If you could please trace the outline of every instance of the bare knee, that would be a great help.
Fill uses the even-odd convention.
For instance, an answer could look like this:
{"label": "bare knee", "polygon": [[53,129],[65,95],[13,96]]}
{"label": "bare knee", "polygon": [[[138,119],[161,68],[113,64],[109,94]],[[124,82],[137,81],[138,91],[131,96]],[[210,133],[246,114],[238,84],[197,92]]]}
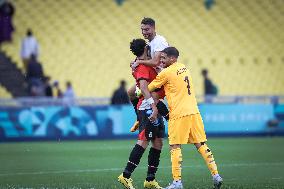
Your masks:
{"label": "bare knee", "polygon": [[156,138],[156,139],[152,141],[152,147],[158,150],[161,150],[163,146],[163,139],[161,138]]}
{"label": "bare knee", "polygon": [[181,148],[181,145],[179,144],[174,144],[170,145],[170,150],[177,149],[177,148]]}
{"label": "bare knee", "polygon": [[200,142],[202,143],[194,143],[194,144],[197,149],[198,150],[201,146],[205,144],[205,142]]}
{"label": "bare knee", "polygon": [[138,139],[137,144],[141,146],[145,149],[146,149],[149,143],[148,141],[139,140]]}

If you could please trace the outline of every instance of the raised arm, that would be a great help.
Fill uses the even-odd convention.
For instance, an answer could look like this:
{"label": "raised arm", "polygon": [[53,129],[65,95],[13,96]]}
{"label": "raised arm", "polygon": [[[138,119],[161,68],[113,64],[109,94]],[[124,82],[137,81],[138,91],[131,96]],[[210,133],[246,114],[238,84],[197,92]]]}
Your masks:
{"label": "raised arm", "polygon": [[158,66],[160,62],[160,57],[161,53],[162,52],[158,51],[154,53],[154,57],[152,59],[146,60],[138,60],[133,64],[136,64],[136,66],[140,64],[143,64],[149,66],[154,67]]}

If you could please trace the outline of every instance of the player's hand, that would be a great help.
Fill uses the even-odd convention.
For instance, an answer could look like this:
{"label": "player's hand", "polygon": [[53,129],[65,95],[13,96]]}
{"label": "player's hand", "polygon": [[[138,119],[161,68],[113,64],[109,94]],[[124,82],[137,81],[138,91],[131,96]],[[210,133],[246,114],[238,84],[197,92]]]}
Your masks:
{"label": "player's hand", "polygon": [[135,61],[130,64],[132,65],[130,65],[132,69],[134,69],[139,65],[139,61]]}
{"label": "player's hand", "polygon": [[152,106],[152,109],[153,111],[149,118],[151,122],[153,122],[157,119],[158,111],[157,107],[156,106]]}

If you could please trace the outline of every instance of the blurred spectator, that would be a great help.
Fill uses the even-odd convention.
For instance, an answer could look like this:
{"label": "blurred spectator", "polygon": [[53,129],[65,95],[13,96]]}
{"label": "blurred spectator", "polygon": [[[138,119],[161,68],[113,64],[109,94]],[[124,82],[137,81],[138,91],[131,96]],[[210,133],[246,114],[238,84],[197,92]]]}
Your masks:
{"label": "blurred spectator", "polygon": [[20,51],[21,57],[24,65],[25,71],[27,67],[27,65],[31,57],[31,55],[38,57],[39,53],[39,45],[36,39],[33,35],[32,31],[29,29],[28,28],[25,39],[24,37],[21,44],[21,53]]}
{"label": "blurred spectator", "polygon": [[126,0],[116,0],[114,1],[118,4],[117,5],[121,6],[124,2]]}
{"label": "blurred spectator", "polygon": [[114,91],[114,92],[111,99],[111,104],[117,104],[115,105],[120,104],[128,104],[129,102],[128,93],[127,95],[126,86],[126,82],[125,80],[121,80],[120,83],[120,87]]}
{"label": "blurred spectator", "polygon": [[208,75],[208,71],[207,69],[203,69],[202,71],[202,75],[204,79],[204,95],[217,95],[218,91],[218,88],[212,83],[211,79],[209,79]]}
{"label": "blurred spectator", "polygon": [[72,87],[72,85],[70,81],[67,81],[66,84],[66,89],[63,95],[63,103],[66,105],[71,106],[69,105],[74,105],[75,101],[75,95],[74,91]]}
{"label": "blurred spectator", "polygon": [[204,0],[204,6],[205,6],[207,10],[211,10],[211,9],[215,3],[215,0]]}
{"label": "blurred spectator", "polygon": [[12,21],[13,16],[15,11],[14,7],[10,1],[4,0],[0,5],[0,42],[0,46],[1,44],[1,43],[7,41],[11,41],[12,39],[12,34],[14,30],[13,24]]}
{"label": "blurred spectator", "polygon": [[45,96],[48,97],[53,97],[53,93],[51,84],[50,83],[50,77],[48,76],[44,78],[45,88]]}
{"label": "blurred spectator", "polygon": [[30,78],[35,78],[42,79],[43,77],[43,71],[42,66],[37,60],[37,59],[35,55],[31,55],[30,61],[28,62],[27,71],[26,77],[29,79]]}
{"label": "blurred spectator", "polygon": [[64,97],[67,98],[75,98],[75,94],[73,89],[72,86],[72,85],[70,81],[67,81],[66,84],[66,91],[64,93]]}
{"label": "blurred spectator", "polygon": [[32,55],[30,60],[28,63],[27,72],[26,77],[28,82],[29,88],[31,95],[36,96],[41,96],[44,94],[43,85],[43,69],[41,64],[39,63],[34,55]]}
{"label": "blurred spectator", "polygon": [[59,86],[59,82],[58,81],[54,81],[53,85],[55,92],[55,96],[59,98],[63,97],[63,94]]}

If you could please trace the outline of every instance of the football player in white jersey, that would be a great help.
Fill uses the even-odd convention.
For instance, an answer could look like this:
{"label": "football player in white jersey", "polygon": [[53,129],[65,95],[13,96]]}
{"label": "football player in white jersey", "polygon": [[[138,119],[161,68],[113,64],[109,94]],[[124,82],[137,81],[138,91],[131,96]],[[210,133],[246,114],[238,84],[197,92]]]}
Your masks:
{"label": "football player in white jersey", "polygon": [[[141,24],[141,31],[144,38],[148,40],[148,44],[149,48],[148,56],[152,58],[149,59],[141,60],[136,59],[135,61],[131,63],[131,68],[134,69],[140,64],[143,64],[149,66],[154,67],[157,73],[158,73],[163,69],[160,65],[160,59],[161,53],[165,48],[169,46],[168,42],[166,40],[163,36],[157,34],[155,30],[155,20],[151,18],[146,17],[142,19]],[[135,85],[129,89],[128,92],[129,98],[134,107],[135,111],[136,112],[137,112],[136,107],[138,100],[135,93],[136,89]],[[158,109],[160,114],[167,119],[168,119],[168,112],[167,108],[163,102],[159,100],[159,104],[157,104]],[[129,131],[133,132],[137,130],[139,122],[137,121],[136,121]],[[160,97],[154,94],[152,94],[154,99],[158,101],[159,98]]]}
{"label": "football player in white jersey", "polygon": [[[157,67],[159,68],[161,51],[168,47],[169,45],[165,38],[162,36],[156,33],[155,28],[155,21],[151,18],[143,18],[143,19],[141,22],[141,30],[143,37],[149,41],[148,46],[150,47],[150,51],[149,56],[150,54],[151,59],[147,60],[137,60],[130,66],[133,68],[140,64],[144,64],[148,66]],[[159,72],[160,70],[158,69],[157,71]]]}

